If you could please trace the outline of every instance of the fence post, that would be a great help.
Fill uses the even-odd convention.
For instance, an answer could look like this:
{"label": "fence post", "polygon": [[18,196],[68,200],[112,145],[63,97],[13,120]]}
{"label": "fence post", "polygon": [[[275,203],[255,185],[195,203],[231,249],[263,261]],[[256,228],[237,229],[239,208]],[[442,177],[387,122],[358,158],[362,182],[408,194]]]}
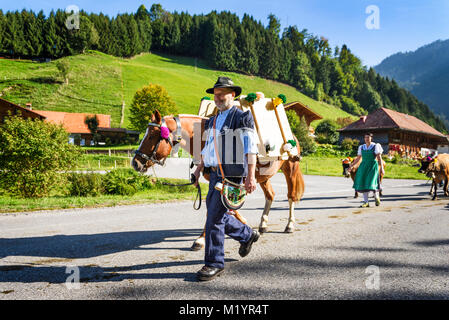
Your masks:
{"label": "fence post", "polygon": [[100,160],[98,160],[98,168],[101,169]]}

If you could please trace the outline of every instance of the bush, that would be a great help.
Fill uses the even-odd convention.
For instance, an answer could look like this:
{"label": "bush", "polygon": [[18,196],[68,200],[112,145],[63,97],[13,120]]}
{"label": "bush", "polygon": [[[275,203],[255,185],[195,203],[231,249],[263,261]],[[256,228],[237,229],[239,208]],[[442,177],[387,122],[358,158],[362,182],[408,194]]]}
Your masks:
{"label": "bush", "polygon": [[337,146],[329,144],[322,144],[318,145],[314,154],[314,156],[321,157],[346,157],[347,155],[347,151],[342,150],[340,146]]}
{"label": "bush", "polygon": [[318,124],[318,125],[315,131],[315,132],[319,138],[318,142],[321,143],[335,144],[338,142],[339,138],[339,134],[337,131],[337,124],[332,121],[332,120],[327,119],[322,121]]}
{"label": "bush", "polygon": [[360,146],[360,141],[356,139],[346,138],[341,142],[341,146],[342,150],[352,152],[357,151],[359,144]]}
{"label": "bush", "polygon": [[116,169],[107,173],[104,178],[104,189],[107,194],[128,195],[132,195],[139,191],[147,189],[151,189],[152,185],[151,181],[145,176],[141,175],[135,171],[131,169]]}
{"label": "bush", "polygon": [[4,118],[5,122],[0,127],[0,184],[9,194],[27,198],[48,196],[53,191],[61,188],[65,185],[67,177],[59,172],[72,169],[81,154],[80,147],[68,144],[69,136],[62,126],[56,125],[39,120],[25,119],[18,116]]}
{"label": "bush", "polygon": [[80,173],[72,173],[68,175],[69,187],[69,196],[80,196],[84,197],[89,196],[96,196],[100,195],[104,193],[103,180],[103,175],[96,173],[86,173],[88,174]]}

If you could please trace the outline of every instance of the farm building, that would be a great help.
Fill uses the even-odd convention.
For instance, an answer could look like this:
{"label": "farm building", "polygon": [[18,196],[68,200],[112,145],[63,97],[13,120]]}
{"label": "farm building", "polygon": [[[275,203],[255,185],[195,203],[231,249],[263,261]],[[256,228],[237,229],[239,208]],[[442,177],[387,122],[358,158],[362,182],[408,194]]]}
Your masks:
{"label": "farm building", "polygon": [[421,149],[437,150],[442,147],[449,145],[449,140],[446,136],[429,125],[413,116],[402,113],[385,108],[381,108],[368,115],[363,117],[340,130],[340,142],[346,138],[358,139],[362,143],[364,143],[364,135],[370,131],[374,136],[373,141],[381,144],[385,154],[392,154],[396,152],[402,156],[413,158],[421,156]]}
{"label": "farm building", "polygon": [[[27,104],[26,108],[0,98],[0,123],[9,114],[13,115],[18,114],[25,118],[30,118],[43,120],[52,123],[62,125],[69,134],[69,142],[75,144],[84,146],[85,145],[93,145],[93,135],[85,122],[86,118],[94,116],[94,114],[50,111],[36,110],[32,109],[31,104]],[[129,130],[122,128],[111,128],[111,115],[96,114],[98,121],[98,128],[97,132],[100,137],[100,141],[105,141],[107,138],[110,143],[117,143],[125,139],[132,140],[132,142],[137,142],[139,138],[139,132]]]}
{"label": "farm building", "polygon": [[313,111],[307,106],[298,101],[288,103],[284,105],[286,111],[289,110],[294,110],[300,119],[304,117],[307,124],[310,128],[311,121],[312,122],[316,120],[320,120],[323,119],[321,116]]}

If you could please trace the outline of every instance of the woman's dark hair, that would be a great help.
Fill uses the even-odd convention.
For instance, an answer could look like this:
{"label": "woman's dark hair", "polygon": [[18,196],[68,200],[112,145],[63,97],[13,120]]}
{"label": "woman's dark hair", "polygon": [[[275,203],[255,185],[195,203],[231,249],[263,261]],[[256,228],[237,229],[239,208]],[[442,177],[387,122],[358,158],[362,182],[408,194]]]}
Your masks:
{"label": "woman's dark hair", "polygon": [[371,132],[367,132],[369,133],[365,133],[365,136],[367,136],[367,135],[371,137],[372,139],[373,135]]}

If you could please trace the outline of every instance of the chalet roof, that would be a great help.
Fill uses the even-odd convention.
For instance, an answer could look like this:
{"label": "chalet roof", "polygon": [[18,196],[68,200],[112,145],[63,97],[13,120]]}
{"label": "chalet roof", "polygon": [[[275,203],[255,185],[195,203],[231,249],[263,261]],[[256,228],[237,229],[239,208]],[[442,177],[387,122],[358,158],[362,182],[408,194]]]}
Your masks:
{"label": "chalet roof", "polygon": [[[65,129],[70,133],[90,133],[90,131],[85,123],[85,120],[87,116],[91,117],[95,114],[81,113],[73,113],[52,111],[34,110],[34,112],[44,116],[46,121],[57,124],[62,124]],[[102,114],[96,114],[99,123],[98,127],[110,128],[111,116]]]}
{"label": "chalet roof", "polygon": [[339,130],[340,132],[359,131],[364,131],[384,129],[397,129],[407,131],[417,132],[445,138],[445,135],[435,129],[426,123],[413,116],[402,113],[385,108],[379,108],[379,109],[370,114],[365,117],[363,117],[344,128]]}
{"label": "chalet roof", "polygon": [[298,101],[288,103],[284,105],[285,110],[295,110],[299,117],[305,116],[310,122],[317,120],[323,119],[322,116],[321,116],[309,108],[309,107]]}
{"label": "chalet roof", "polygon": [[[24,118],[38,118],[42,120],[45,118],[41,115],[28,108],[23,107],[6,100],[0,98],[0,115],[7,115],[9,110],[13,116],[18,110]],[[0,119],[1,121],[1,116]]]}

